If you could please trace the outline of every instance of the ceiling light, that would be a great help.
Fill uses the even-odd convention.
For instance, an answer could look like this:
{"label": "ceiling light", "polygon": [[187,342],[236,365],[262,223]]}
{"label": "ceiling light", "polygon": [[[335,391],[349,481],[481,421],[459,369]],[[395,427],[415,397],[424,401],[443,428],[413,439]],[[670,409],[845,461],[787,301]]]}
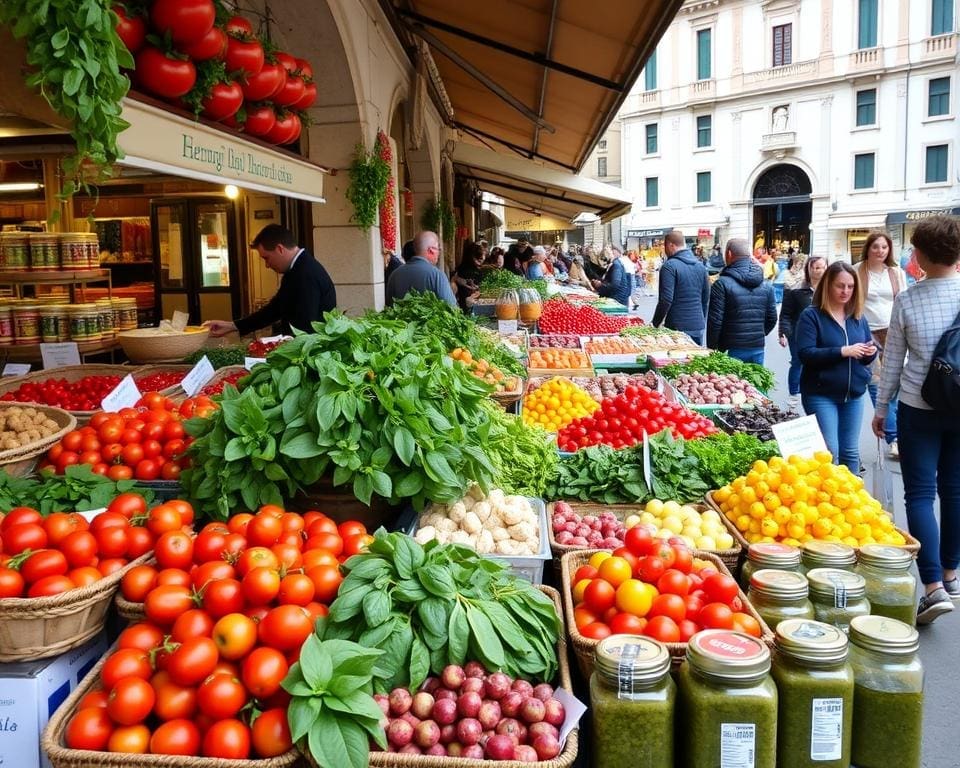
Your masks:
{"label": "ceiling light", "polygon": [[6,182],[4,183],[0,183],[0,192],[29,191],[40,189],[43,185],[37,182]]}
{"label": "ceiling light", "polygon": [[236,185],[229,184],[224,187],[224,193],[228,199],[235,200],[239,195],[239,189]]}

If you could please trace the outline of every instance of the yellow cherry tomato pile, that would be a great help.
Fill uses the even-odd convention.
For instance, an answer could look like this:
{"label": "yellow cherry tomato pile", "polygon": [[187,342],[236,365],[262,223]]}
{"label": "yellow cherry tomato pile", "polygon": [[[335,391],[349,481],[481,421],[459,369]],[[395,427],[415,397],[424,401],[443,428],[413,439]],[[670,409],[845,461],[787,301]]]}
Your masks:
{"label": "yellow cherry tomato pile", "polygon": [[762,460],[755,462],[748,473],[714,492],[714,501],[749,542],[779,542],[796,547],[812,539],[840,542],[856,547],[874,543],[901,546],[907,542],[896,528],[890,516],[865,488],[861,478],[851,473],[845,465],[833,465],[830,453],[819,452],[811,459],[774,457],[768,463]]}
{"label": "yellow cherry tomato pile", "polygon": [[506,376],[494,365],[483,359],[474,359],[469,350],[458,347],[449,353],[452,358],[465,364],[476,377],[495,387],[497,392],[511,392],[517,390],[519,386],[519,378],[512,376]]}
{"label": "yellow cherry tomato pile", "polygon": [[599,408],[599,404],[584,391],[564,377],[554,377],[547,381],[525,399],[523,410],[523,422],[528,425],[538,425],[549,431],[557,431],[577,419],[592,413]]}

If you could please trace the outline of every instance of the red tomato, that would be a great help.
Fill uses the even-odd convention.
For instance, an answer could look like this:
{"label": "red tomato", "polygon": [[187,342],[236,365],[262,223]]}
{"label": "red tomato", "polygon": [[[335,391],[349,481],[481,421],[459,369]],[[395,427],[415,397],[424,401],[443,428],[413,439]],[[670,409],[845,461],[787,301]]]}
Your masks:
{"label": "red tomato", "polygon": [[118,558],[125,555],[128,547],[127,526],[111,526],[113,527],[102,528],[94,533],[99,554],[103,558]]}
{"label": "red tomato", "polygon": [[149,565],[139,565],[126,572],[121,580],[121,592],[124,598],[132,602],[143,602],[147,595],[157,582],[157,569]]}
{"label": "red tomato", "polygon": [[35,523],[14,524],[3,531],[4,553],[11,555],[17,555],[28,549],[35,550],[46,548],[48,541],[48,535],[41,525]]}
{"label": "red tomato", "polygon": [[220,674],[214,673],[207,677],[199,686],[197,690],[198,705],[202,712],[215,720],[234,717],[246,703],[248,698],[247,692],[240,680],[227,674]]}
{"label": "red tomato", "polygon": [[212,630],[212,637],[222,658],[235,661],[243,658],[256,646],[258,635],[258,627],[254,621],[241,613],[232,613],[224,616],[217,621]]}
{"label": "red tomato", "polygon": [[195,589],[200,590],[209,582],[221,579],[234,579],[236,575],[235,567],[223,560],[212,560],[199,565],[191,574],[191,582]]}
{"label": "red tomato", "polygon": [[153,709],[156,698],[154,689],[147,681],[138,677],[127,677],[118,681],[109,694],[107,711],[113,721],[120,725],[133,725],[143,722],[149,715]]}
{"label": "red tomato", "polygon": [[168,585],[157,587],[148,594],[144,602],[144,608],[147,619],[163,628],[171,627],[180,614],[196,606],[191,592],[187,587]]}
{"label": "red tomato", "polygon": [[262,567],[274,569],[279,569],[279,562],[276,555],[269,549],[261,546],[251,547],[242,552],[235,565],[238,575],[243,577],[248,573],[255,568]]}
{"label": "red tomato", "polygon": [[678,545],[672,547],[674,554],[674,561],[672,567],[686,574],[691,573],[693,556],[689,548],[684,545]]}
{"label": "red tomato", "polygon": [[83,696],[75,708],[79,711],[88,708],[93,708],[97,707],[106,708],[108,699],[108,693],[103,690],[93,690]]}
{"label": "red tomato", "polygon": [[194,637],[183,641],[180,645],[169,657],[167,669],[173,682],[185,686],[197,685],[211,673],[219,660],[219,653],[216,643],[209,637]]}
{"label": "red tomato", "polygon": [[269,697],[280,690],[280,685],[288,672],[289,666],[283,653],[276,649],[268,647],[257,647],[242,662],[242,682],[251,695],[259,699],[264,699]]}
{"label": "red tomato", "polygon": [[192,638],[201,637],[212,637],[214,621],[206,612],[201,609],[192,608],[180,615],[173,624],[170,634],[173,640],[180,643]]}
{"label": "red tomato", "polygon": [[338,567],[331,565],[319,565],[310,569],[307,574],[315,586],[315,593],[314,597],[317,601],[329,604],[335,599],[343,579]]}
{"label": "red tomato", "polygon": [[151,6],[150,16],[152,27],[161,35],[169,33],[173,42],[182,47],[193,45],[203,39],[214,26],[216,14],[216,10],[212,0],[154,0]]}
{"label": "red tomato", "polygon": [[725,604],[718,602],[711,602],[703,607],[699,612],[697,620],[700,624],[706,628],[711,628],[732,629],[734,625],[734,615],[730,608]]}
{"label": "red tomato", "polygon": [[144,497],[137,493],[129,492],[118,494],[107,507],[107,511],[120,513],[128,519],[146,514],[147,510],[147,505]]}
{"label": "red tomato", "polygon": [[703,584],[703,588],[711,602],[719,602],[729,605],[738,595],[739,589],[737,583],[732,577],[717,573],[713,573],[705,578]]}
{"label": "red tomato", "polygon": [[305,606],[314,600],[315,588],[314,583],[307,575],[292,573],[283,577],[280,583],[278,599],[281,604],[292,604]]}
{"label": "red tomato", "polygon": [[676,622],[670,617],[663,615],[659,615],[649,619],[644,634],[662,642],[680,642],[680,630]]}
{"label": "red tomato", "polygon": [[201,737],[199,729],[192,721],[185,719],[175,719],[163,723],[154,731],[150,739],[150,753],[157,754],[184,755],[188,756],[197,755],[201,744]]}
{"label": "red tomato", "polygon": [[283,532],[282,522],[279,518],[269,515],[258,514],[248,524],[246,530],[246,537],[252,546],[269,547],[276,544]]}
{"label": "red tomato", "polygon": [[266,710],[254,721],[252,728],[252,742],[256,754],[263,758],[275,757],[282,754],[292,748],[292,741],[285,707]]}
{"label": "red tomato", "polygon": [[258,636],[261,643],[282,651],[290,651],[300,647],[313,630],[313,622],[311,616],[303,607],[294,605],[282,605],[270,610],[258,624]]}
{"label": "red tomato", "polygon": [[616,589],[609,583],[601,578],[597,578],[590,581],[584,591],[584,603],[594,614],[599,615],[614,607],[616,596]]}
{"label": "red tomato", "polygon": [[118,649],[131,649],[149,651],[162,643],[164,636],[162,630],[146,622],[142,622],[128,626],[122,631],[117,641]]}
{"label": "red tomato", "polygon": [[191,575],[185,570],[180,568],[172,567],[160,570],[157,575],[157,585],[171,585],[190,588],[192,586]]}
{"label": "red tomato", "polygon": [[641,558],[638,569],[639,578],[645,582],[651,584],[656,584],[667,568],[661,558],[655,556],[649,555]]}
{"label": "red tomato", "polygon": [[[242,71],[246,77],[254,76],[260,72],[265,63],[264,51],[261,43],[254,38],[241,40],[232,35],[228,35],[228,42],[225,60],[225,65],[228,72]],[[194,413],[184,414],[182,406],[180,412],[182,416],[191,417]],[[274,114],[272,108],[267,108],[272,116]],[[253,135],[257,135],[248,130],[245,125],[245,130]],[[250,118],[248,112],[248,124]]]}
{"label": "red tomato", "polygon": [[120,680],[132,677],[149,680],[153,673],[149,657],[146,651],[136,648],[121,648],[110,655],[102,667],[100,675],[102,686],[107,692],[111,691]]}
{"label": "red tomato", "polygon": [[[122,42],[131,54],[136,54],[142,46],[146,37],[146,23],[142,17],[133,15],[127,16],[122,6],[115,5],[111,7],[118,17],[116,31]],[[90,420],[93,426],[99,426]]]}
{"label": "red tomato", "polygon": [[155,544],[155,555],[158,565],[163,568],[173,568],[188,569],[193,564],[194,544],[192,537],[180,530],[164,532],[157,540]]}
{"label": "red tomato", "polygon": [[0,567],[0,598],[22,597],[25,589],[25,583],[23,578],[18,571],[7,567]]}
{"label": "red tomato", "polygon": [[142,527],[134,526],[127,529],[127,549],[126,554],[128,558],[132,560],[137,558],[150,551],[153,547],[154,538],[148,530]]}
{"label": "red tomato", "polygon": [[241,584],[234,578],[211,581],[203,588],[202,601],[203,607],[215,620],[230,613],[240,613],[244,607],[244,596]]}
{"label": "red tomato", "polygon": [[77,586],[65,575],[52,575],[40,579],[31,586],[28,587],[26,596],[31,598],[58,595],[75,588]]}
{"label": "red tomato", "polygon": [[97,567],[89,566],[83,566],[69,571],[66,575],[77,587],[84,587],[95,583],[108,574],[100,572]]}
{"label": "red tomato", "polygon": [[180,530],[183,524],[182,518],[178,510],[166,504],[162,504],[150,510],[147,521],[146,526],[156,537],[166,532]]}
{"label": "red tomato", "polygon": [[242,582],[243,593],[248,604],[254,606],[266,605],[272,602],[278,595],[281,582],[281,578],[278,571],[272,568],[259,567],[253,569],[244,576]]}
{"label": "red tomato", "polygon": [[229,759],[246,759],[250,756],[251,744],[251,730],[238,719],[223,719],[214,723],[205,734],[203,738],[203,755],[207,757]]}
{"label": "red tomato", "polygon": [[113,724],[105,707],[94,707],[80,710],[70,719],[65,732],[65,744],[72,749],[103,751],[106,747],[113,729]]}
{"label": "red tomato", "polygon": [[647,623],[647,619],[638,617],[628,613],[619,613],[610,620],[609,627],[612,634],[642,634]]}
{"label": "red tomato", "polygon": [[749,614],[741,612],[735,612],[733,615],[733,629],[737,630],[758,638],[762,636],[761,627],[759,622]]}
{"label": "red tomato", "polygon": [[611,635],[611,630],[607,625],[601,622],[596,621],[583,627],[579,631],[584,637],[597,640],[603,639]]}
{"label": "red tomato", "polygon": [[683,573],[676,569],[665,570],[656,583],[659,593],[667,593],[684,597],[688,594],[690,587],[690,582],[688,577]]}
{"label": "red tomato", "polygon": [[661,594],[654,598],[648,617],[665,616],[678,623],[686,618],[686,607],[683,598],[675,594]]}

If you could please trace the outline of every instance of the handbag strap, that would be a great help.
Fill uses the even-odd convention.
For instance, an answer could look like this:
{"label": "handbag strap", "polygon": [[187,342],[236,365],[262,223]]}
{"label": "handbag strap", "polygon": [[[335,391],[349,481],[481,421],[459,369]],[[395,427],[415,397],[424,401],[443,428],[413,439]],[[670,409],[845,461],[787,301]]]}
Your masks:
{"label": "handbag strap", "polygon": [[901,289],[899,277],[894,267],[888,267],[887,270],[888,277],[890,281],[894,300],[896,298]]}

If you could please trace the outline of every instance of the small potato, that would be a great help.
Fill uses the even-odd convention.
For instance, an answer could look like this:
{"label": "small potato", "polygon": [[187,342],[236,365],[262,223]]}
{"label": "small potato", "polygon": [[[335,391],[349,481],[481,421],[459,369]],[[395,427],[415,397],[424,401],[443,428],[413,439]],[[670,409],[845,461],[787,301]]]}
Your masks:
{"label": "small potato", "polygon": [[506,538],[506,540],[497,541],[496,547],[496,551],[498,554],[509,555],[515,554],[516,543]]}
{"label": "small potato", "polygon": [[506,497],[502,490],[498,489],[492,489],[487,499],[492,506],[498,506],[504,503]]}
{"label": "small potato", "polygon": [[447,516],[456,523],[461,523],[465,515],[467,514],[465,506],[462,501],[459,501],[450,506]]}
{"label": "small potato", "polygon": [[436,522],[435,528],[439,531],[447,532],[451,534],[459,530],[459,526],[451,520],[446,518],[442,518]]}
{"label": "small potato", "polygon": [[496,543],[493,538],[492,533],[488,530],[484,530],[478,535],[476,549],[479,554],[489,554],[495,551],[495,547]]}
{"label": "small potato", "polygon": [[482,501],[484,498],[484,494],[480,486],[476,484],[472,486],[468,492],[468,495],[476,501]]}
{"label": "small potato", "polygon": [[510,534],[505,527],[499,527],[492,529],[491,534],[494,541],[499,542],[503,541],[510,540]]}
{"label": "small potato", "polygon": [[415,533],[414,540],[421,544],[424,544],[437,538],[437,530],[432,526],[426,526],[420,529]]}
{"label": "small potato", "polygon": [[457,530],[452,533],[449,540],[451,543],[472,546],[473,540],[469,533],[461,530]]}
{"label": "small potato", "polygon": [[486,501],[478,501],[469,513],[473,514],[482,522],[487,521],[491,514],[491,504]]}
{"label": "small potato", "polygon": [[473,534],[478,534],[482,529],[482,523],[475,512],[467,512],[460,525],[462,529],[468,533]]}

